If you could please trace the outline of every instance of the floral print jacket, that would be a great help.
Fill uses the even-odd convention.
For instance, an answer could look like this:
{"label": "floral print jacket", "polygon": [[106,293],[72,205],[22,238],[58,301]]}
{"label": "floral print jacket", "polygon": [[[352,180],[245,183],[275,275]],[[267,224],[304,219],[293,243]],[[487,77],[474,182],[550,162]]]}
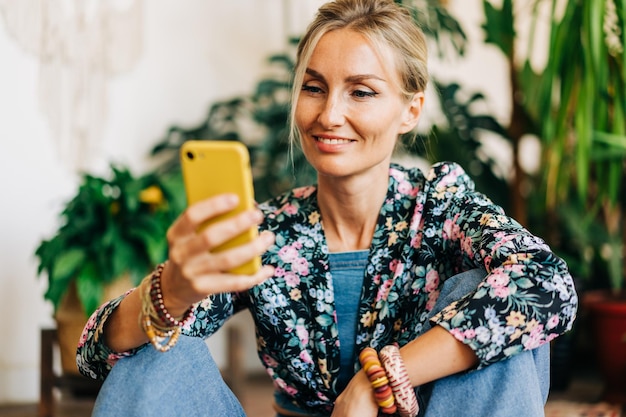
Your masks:
{"label": "floral print jacket", "polygon": [[[441,325],[459,340],[469,345],[479,357],[481,367],[546,343],[570,329],[574,321],[578,302],[571,277],[564,262],[554,254],[544,242],[531,234],[482,194],[475,192],[473,182],[457,164],[440,163],[433,166],[426,177],[419,169],[406,169],[394,164],[390,168],[388,195],[381,209],[370,250],[360,302],[355,345],[356,353],[366,346],[380,348],[395,341],[403,345],[419,336],[439,293],[442,284],[448,277],[472,268],[483,267],[489,273],[476,291],[454,302],[432,318],[432,322]],[[238,310],[249,309],[256,324],[259,356],[278,390],[293,399],[298,406],[315,414],[323,410],[330,411],[338,393],[335,388],[340,363],[338,334],[332,281],[322,220],[317,203],[315,187],[304,187],[292,191],[261,205],[266,217],[261,229],[274,231],[276,243],[264,256],[263,261],[276,267],[274,277],[246,292],[211,296],[198,305],[195,321],[183,332],[207,338]],[[104,378],[117,359],[135,352],[113,353],[101,339],[103,323],[120,302],[119,297],[96,311],[86,326],[78,350],[78,365],[83,374],[96,378]]]}

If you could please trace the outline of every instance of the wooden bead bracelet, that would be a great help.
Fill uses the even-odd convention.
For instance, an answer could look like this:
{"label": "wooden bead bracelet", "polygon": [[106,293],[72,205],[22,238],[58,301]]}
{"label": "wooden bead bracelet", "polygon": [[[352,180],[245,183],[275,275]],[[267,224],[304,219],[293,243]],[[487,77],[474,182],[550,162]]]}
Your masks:
{"label": "wooden bead bracelet", "polygon": [[360,352],[359,358],[362,368],[366,374],[374,391],[374,397],[377,404],[381,409],[384,414],[394,414],[397,410],[394,396],[387,377],[385,369],[383,368],[376,351],[372,347],[367,347]]}
{"label": "wooden bead bracelet", "polygon": [[151,275],[150,284],[150,299],[160,321],[167,326],[178,327],[184,327],[194,320],[194,314],[195,310],[193,307],[187,310],[180,319],[173,317],[166,308],[164,302],[161,287],[161,276],[167,262],[159,264]]}
{"label": "wooden bead bracelet", "polygon": [[153,347],[161,352],[165,352],[171,349],[177,342],[183,327],[191,323],[195,318],[195,306],[191,307],[181,318],[175,318],[169,313],[164,304],[161,289],[161,275],[166,264],[164,263],[157,266],[154,272],[143,280],[139,287],[141,302],[141,312],[139,318],[139,325],[145,333]]}

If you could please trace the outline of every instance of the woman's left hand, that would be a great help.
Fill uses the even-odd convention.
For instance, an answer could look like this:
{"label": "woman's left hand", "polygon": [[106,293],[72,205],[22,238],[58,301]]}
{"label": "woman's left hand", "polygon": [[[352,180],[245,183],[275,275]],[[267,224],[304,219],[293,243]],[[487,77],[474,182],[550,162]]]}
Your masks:
{"label": "woman's left hand", "polygon": [[371,385],[364,371],[362,369],[353,377],[343,392],[339,396],[336,401],[331,417],[377,417],[379,408],[375,401]]}

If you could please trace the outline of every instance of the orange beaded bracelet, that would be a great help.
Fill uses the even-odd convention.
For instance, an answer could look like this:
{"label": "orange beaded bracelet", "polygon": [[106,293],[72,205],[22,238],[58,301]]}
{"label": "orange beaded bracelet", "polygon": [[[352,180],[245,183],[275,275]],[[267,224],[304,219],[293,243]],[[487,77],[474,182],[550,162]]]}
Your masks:
{"label": "orange beaded bracelet", "polygon": [[359,360],[363,369],[367,376],[374,391],[374,397],[377,404],[385,414],[394,414],[397,410],[394,397],[386,372],[381,363],[375,350],[371,347],[367,347],[359,354]]}

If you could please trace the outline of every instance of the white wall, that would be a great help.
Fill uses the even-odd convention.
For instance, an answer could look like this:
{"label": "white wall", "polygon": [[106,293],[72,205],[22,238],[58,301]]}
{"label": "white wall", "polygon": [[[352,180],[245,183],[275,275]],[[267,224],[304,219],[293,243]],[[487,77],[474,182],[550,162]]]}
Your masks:
{"label": "white wall", "polygon": [[[0,367],[0,403],[37,401],[39,377],[39,328],[52,325],[51,306],[43,300],[45,277],[37,278],[34,250],[42,239],[51,237],[58,225],[58,215],[62,206],[75,192],[78,167],[83,166],[95,173],[102,172],[112,160],[127,163],[138,173],[149,165],[147,153],[172,124],[194,125],[203,119],[211,102],[250,91],[263,72],[265,58],[271,53],[283,51],[287,33],[299,34],[321,0],[187,0],[180,2],[161,0],[144,0],[140,26],[141,48],[137,61],[126,70],[105,79],[103,85],[104,111],[98,121],[101,126],[100,137],[85,148],[79,162],[60,151],[48,116],[41,109],[41,59],[9,32],[5,18],[9,16],[6,10],[23,2],[34,5],[46,3],[67,7],[70,1],[0,0],[0,198],[2,206],[0,220]],[[477,88],[494,92],[491,97],[498,114],[506,118],[508,98],[497,92],[506,91],[506,80],[497,54],[490,50],[470,50],[468,58],[454,67],[433,65],[435,71],[446,72],[450,78],[462,74]],[[457,0],[451,2],[452,10],[470,26],[479,27],[481,16],[481,2],[477,0]],[[223,361],[224,353],[222,339],[212,341],[217,361]],[[137,0],[119,1],[122,9]],[[474,29],[469,36],[482,36]]]}
{"label": "white wall", "polygon": [[[42,239],[51,237],[58,225],[58,214],[64,202],[71,198],[77,184],[76,167],[81,165],[94,172],[102,172],[111,160],[127,163],[139,173],[148,165],[148,152],[172,124],[194,125],[203,120],[210,102],[249,92],[262,73],[268,54],[284,50],[288,30],[292,35],[310,17],[319,3],[313,0],[293,2],[279,0],[193,1],[175,2],[163,0],[151,0],[143,3],[140,56],[132,67],[105,80],[104,87],[106,106],[101,122],[101,139],[90,145],[79,165],[71,157],[61,155],[47,117],[41,110],[39,77],[42,65],[37,55],[8,30],[6,18],[11,15],[5,10],[17,4],[0,1],[0,33],[0,198],[2,202],[0,221],[0,318],[0,382],[0,403],[34,401],[38,399],[39,343],[39,327],[52,325],[52,307],[41,298],[45,288],[45,277],[37,278],[34,250]],[[218,360],[224,356],[220,341],[215,341]],[[68,2],[56,2],[52,6],[68,8]],[[293,19],[288,20],[282,15],[292,9]]]}

